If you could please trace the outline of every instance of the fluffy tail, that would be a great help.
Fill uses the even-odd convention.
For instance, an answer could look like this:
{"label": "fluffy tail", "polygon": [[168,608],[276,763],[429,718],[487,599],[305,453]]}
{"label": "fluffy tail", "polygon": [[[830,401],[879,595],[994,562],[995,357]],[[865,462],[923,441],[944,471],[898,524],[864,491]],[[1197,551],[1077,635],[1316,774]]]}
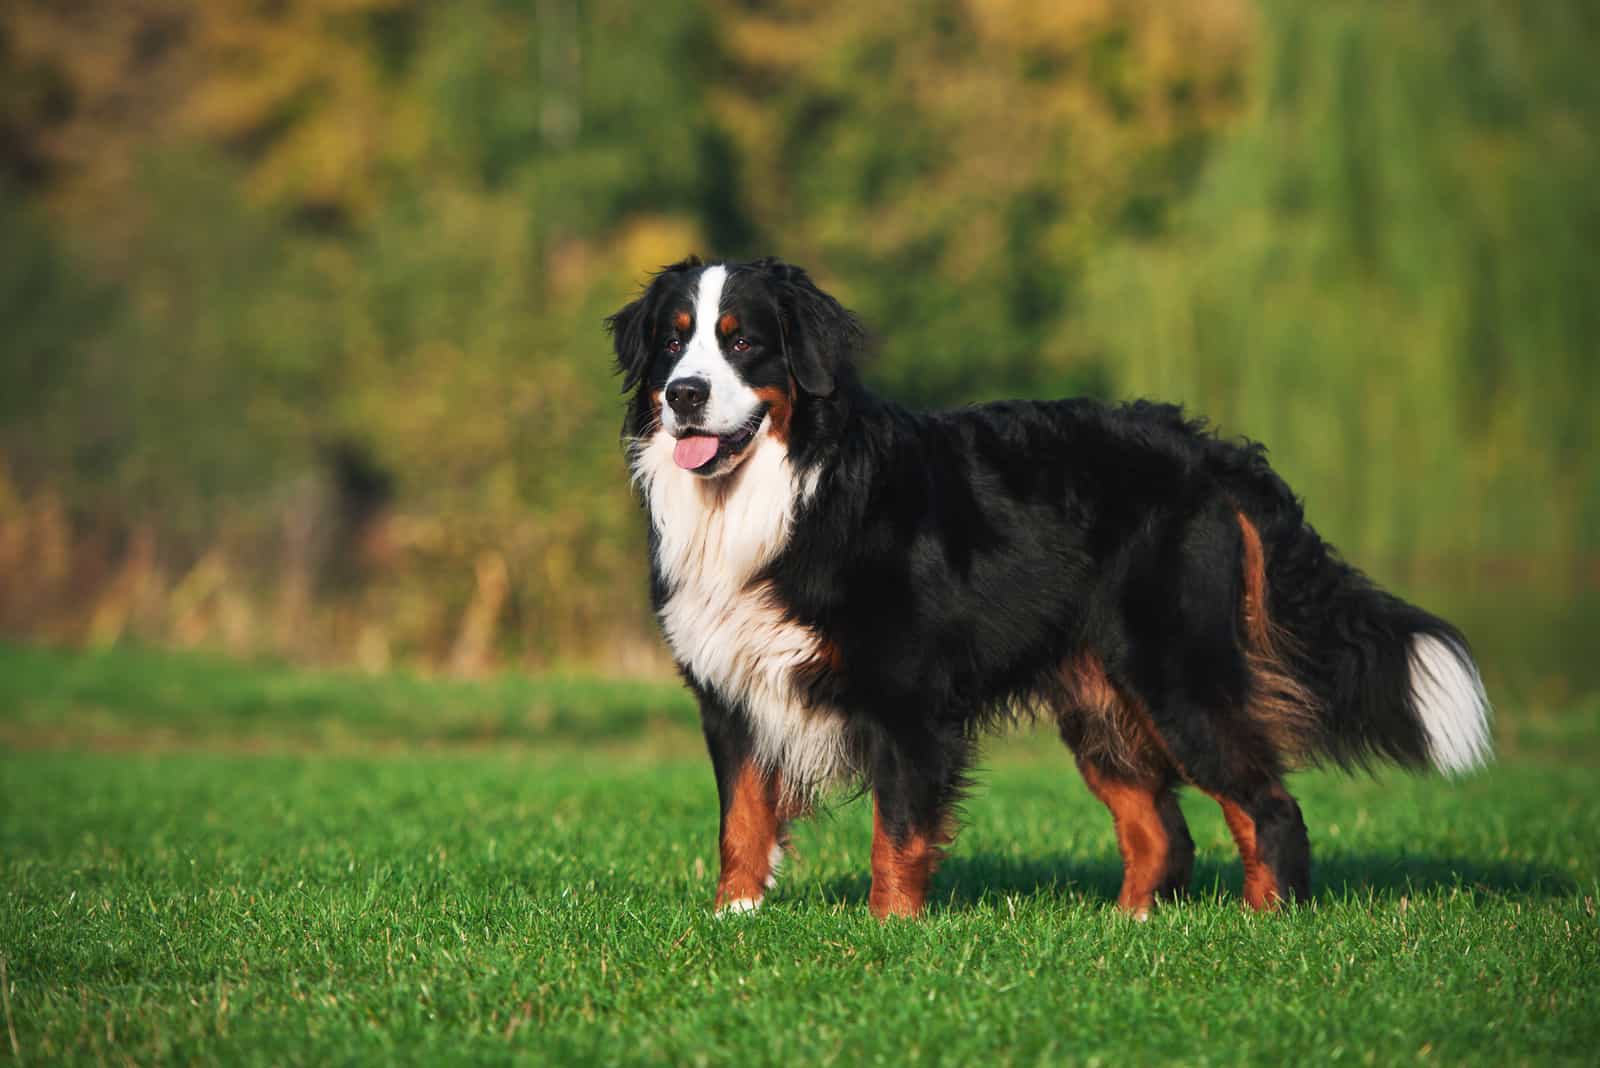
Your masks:
{"label": "fluffy tail", "polygon": [[1301,504],[1267,462],[1265,451],[1258,443],[1220,440],[1175,407],[1135,404],[1130,410],[1149,422],[1189,436],[1202,450],[1207,469],[1227,490],[1241,530],[1240,619],[1249,676],[1251,713],[1278,754],[1313,761],[1328,759],[1349,767],[1381,759],[1416,768],[1429,764],[1447,774],[1461,774],[1487,762],[1491,755],[1490,706],[1466,639],[1453,625],[1380,589],[1336,554],[1305,521]]}
{"label": "fluffy tail", "polygon": [[1490,708],[1477,667],[1464,643],[1455,634],[1417,633],[1411,640],[1409,708],[1420,721],[1426,738],[1428,758],[1437,769],[1448,774],[1464,773],[1487,762],[1492,754],[1489,727]]}
{"label": "fluffy tail", "polygon": [[1251,519],[1240,517],[1245,533],[1246,629],[1251,618],[1250,543],[1259,538],[1263,548],[1257,589],[1271,627],[1272,641],[1252,643],[1270,651],[1271,666],[1264,672],[1252,663],[1257,678],[1268,678],[1266,692],[1304,697],[1305,713],[1296,756],[1311,760],[1330,759],[1342,765],[1365,765],[1377,758],[1416,768],[1428,763],[1445,774],[1462,774],[1487,762],[1491,755],[1490,706],[1466,639],[1451,624],[1384,591],[1338,557],[1303,520],[1298,505],[1270,510],[1258,534]]}

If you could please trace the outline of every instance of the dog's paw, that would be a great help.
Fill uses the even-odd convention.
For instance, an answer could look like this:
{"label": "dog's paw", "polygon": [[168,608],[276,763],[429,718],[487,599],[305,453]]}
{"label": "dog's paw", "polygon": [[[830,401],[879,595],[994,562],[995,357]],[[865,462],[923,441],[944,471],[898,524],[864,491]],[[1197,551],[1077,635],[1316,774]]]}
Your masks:
{"label": "dog's paw", "polygon": [[726,902],[715,909],[714,915],[719,918],[732,914],[743,914],[756,911],[761,906],[761,898],[739,898]]}

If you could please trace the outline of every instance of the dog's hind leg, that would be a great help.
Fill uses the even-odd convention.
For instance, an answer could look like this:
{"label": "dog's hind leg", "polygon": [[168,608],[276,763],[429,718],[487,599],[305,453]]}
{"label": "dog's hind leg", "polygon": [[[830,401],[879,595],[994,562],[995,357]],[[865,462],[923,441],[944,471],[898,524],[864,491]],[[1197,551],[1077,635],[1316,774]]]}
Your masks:
{"label": "dog's hind leg", "polygon": [[1255,528],[1220,501],[1185,525],[1176,545],[1177,571],[1154,567],[1140,574],[1124,603],[1132,652],[1119,666],[1119,679],[1147,713],[1152,735],[1181,776],[1220,802],[1245,864],[1245,901],[1256,909],[1271,909],[1284,900],[1310,897],[1310,849],[1299,807],[1282,785],[1282,775],[1297,753],[1302,697],[1270,653],[1264,557]]}
{"label": "dog's hind leg", "polygon": [[1244,871],[1243,895],[1247,904],[1255,910],[1273,910],[1282,901],[1308,900],[1310,895],[1310,854],[1309,841],[1299,805],[1280,783],[1275,782],[1253,791],[1236,792],[1235,796],[1212,794],[1222,807],[1225,820],[1239,850]]}
{"label": "dog's hind leg", "polygon": [[1119,908],[1143,920],[1157,900],[1174,899],[1187,891],[1194,861],[1194,845],[1170,781],[1142,779],[1106,770],[1092,761],[1079,759],[1079,767],[1090,790],[1111,810],[1124,868],[1123,880],[1118,899]]}
{"label": "dog's hind leg", "polygon": [[1125,872],[1118,904],[1127,912],[1142,918],[1157,900],[1176,898],[1187,891],[1193,865],[1194,845],[1175,795],[1179,778],[1136,702],[1111,683],[1099,658],[1088,651],[1070,658],[1061,672],[1062,687],[1056,708],[1062,739],[1076,756],[1079,769],[1092,793],[1111,810]]}
{"label": "dog's hind leg", "polygon": [[1281,782],[1281,771],[1266,739],[1252,735],[1252,725],[1238,717],[1226,717],[1199,704],[1168,699],[1153,729],[1181,775],[1218,802],[1238,848],[1245,872],[1243,892],[1247,904],[1258,910],[1270,910],[1283,901],[1310,899],[1310,846],[1300,807]]}
{"label": "dog's hind leg", "polygon": [[1243,714],[1218,711],[1213,703],[1199,701],[1178,690],[1151,704],[1151,732],[1179,775],[1218,801],[1237,845],[1245,870],[1244,897],[1252,909],[1274,909],[1281,901],[1310,898],[1310,846],[1300,808],[1281,782],[1282,765],[1268,738]]}

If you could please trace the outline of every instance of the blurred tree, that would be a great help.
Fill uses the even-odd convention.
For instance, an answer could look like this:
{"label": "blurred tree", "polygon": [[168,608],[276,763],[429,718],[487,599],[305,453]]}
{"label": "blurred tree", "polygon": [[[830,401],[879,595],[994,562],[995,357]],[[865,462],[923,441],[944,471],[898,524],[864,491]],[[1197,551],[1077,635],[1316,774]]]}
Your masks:
{"label": "blurred tree", "polygon": [[[882,334],[870,377],[902,399],[949,404],[1002,395],[1145,394],[1188,400],[1232,431],[1261,436],[1339,540],[1365,560],[1534,555],[1558,571],[1592,558],[1600,532],[1600,464],[1587,440],[1597,397],[1600,94],[1590,73],[1600,18],[1582,1],[1304,7],[1274,0],[916,0],[900,6],[780,0],[644,4],[613,0],[72,0],[17,0],[0,8],[0,461],[37,514],[4,546],[44,545],[83,574],[138,574],[127,589],[186,591],[164,614],[122,599],[101,632],[151,637],[273,633],[241,622],[241,605],[275,603],[304,486],[346,449],[385,487],[386,564],[320,587],[277,628],[309,655],[492,662],[495,649],[537,659],[605,656],[635,667],[657,656],[642,596],[642,538],[616,442],[620,411],[600,323],[653,268],[686,254],[779,254],[810,266]],[[75,596],[61,564],[27,604]]]}
{"label": "blurred tree", "polygon": [[78,398],[68,395],[83,350],[103,327],[113,305],[106,290],[77,276],[71,255],[61,246],[34,207],[0,183],[0,234],[5,234],[5,252],[0,257],[0,323],[6,324],[0,335],[0,452],[10,457],[14,475],[33,486],[62,476],[71,444],[52,428],[45,414],[73,408]]}
{"label": "blurred tree", "polygon": [[1061,3],[1050,0],[921,1],[891,6],[844,3],[729,5],[723,20],[737,67],[713,99],[748,163],[751,207],[775,246],[804,261],[819,263],[874,325],[891,325],[875,376],[898,394],[927,403],[1023,393],[1107,392],[1111,372],[1073,330],[1081,271],[1099,243],[1120,232],[1152,234],[1198,174],[1212,136],[1242,104],[1242,68],[1254,22],[1247,4]]}
{"label": "blurred tree", "polygon": [[1511,557],[1563,571],[1600,548],[1600,467],[1588,442],[1600,393],[1600,309],[1591,296],[1600,286],[1600,84],[1585,73],[1600,50],[1600,14],[1578,3],[1385,5],[1376,1],[1325,8],[1267,3],[1267,42],[1258,59],[1254,104],[1165,242],[1124,245],[1095,269],[1086,326],[1123,369],[1127,389],[1182,397],[1229,428],[1265,440],[1336,539],[1360,558],[1436,568],[1450,561]]}

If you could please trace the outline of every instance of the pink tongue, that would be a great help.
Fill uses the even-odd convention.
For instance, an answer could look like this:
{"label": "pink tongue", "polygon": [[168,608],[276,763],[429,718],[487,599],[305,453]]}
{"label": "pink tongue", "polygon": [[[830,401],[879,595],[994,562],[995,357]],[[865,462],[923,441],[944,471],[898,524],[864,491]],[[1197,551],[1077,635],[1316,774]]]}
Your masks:
{"label": "pink tongue", "polygon": [[698,469],[710,461],[717,454],[719,442],[717,437],[708,435],[690,435],[677,440],[674,451],[674,459],[679,467],[689,470]]}

